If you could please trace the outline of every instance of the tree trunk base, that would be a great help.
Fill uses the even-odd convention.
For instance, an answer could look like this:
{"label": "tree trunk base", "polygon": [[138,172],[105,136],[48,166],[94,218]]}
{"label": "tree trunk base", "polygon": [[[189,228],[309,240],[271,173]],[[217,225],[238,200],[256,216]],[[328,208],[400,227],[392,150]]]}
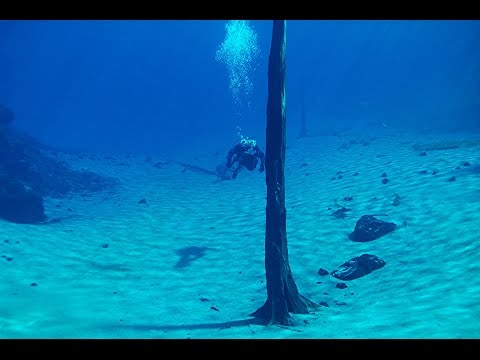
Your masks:
{"label": "tree trunk base", "polygon": [[270,325],[275,325],[294,326],[294,321],[289,313],[298,314],[309,314],[310,310],[318,309],[318,305],[300,294],[297,295],[295,301],[286,297],[291,301],[287,301],[288,312],[286,312],[280,307],[274,307],[272,298],[267,298],[266,302],[261,307],[251,314],[249,316],[261,319],[267,320]]}

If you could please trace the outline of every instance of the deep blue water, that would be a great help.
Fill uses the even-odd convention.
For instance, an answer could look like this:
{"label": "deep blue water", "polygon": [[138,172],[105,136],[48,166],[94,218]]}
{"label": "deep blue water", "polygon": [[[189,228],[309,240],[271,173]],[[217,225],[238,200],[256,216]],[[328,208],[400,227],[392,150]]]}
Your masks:
{"label": "deep blue water", "polygon": [[[235,105],[229,89],[229,78],[225,65],[214,58],[226,35],[226,21],[0,21],[0,103],[14,109],[15,125],[50,145],[71,149],[149,154],[173,154],[176,150],[228,148],[235,138],[236,126],[240,126],[246,135],[257,138],[260,144],[264,144],[267,86],[267,65],[271,34],[271,21],[252,21],[248,24],[256,32],[259,55],[253,60],[248,75],[253,85],[250,109]],[[318,132],[339,128],[348,128],[385,123],[390,126],[428,128],[440,127],[471,131],[480,128],[480,21],[287,21],[287,121],[289,138],[294,139],[299,130],[300,92],[304,88],[306,109],[310,127]]]}

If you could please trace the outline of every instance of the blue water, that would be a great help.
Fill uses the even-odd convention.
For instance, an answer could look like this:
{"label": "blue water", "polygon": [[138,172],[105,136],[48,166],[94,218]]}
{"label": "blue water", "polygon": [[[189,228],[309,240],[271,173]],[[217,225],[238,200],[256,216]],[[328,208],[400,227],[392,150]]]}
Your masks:
{"label": "blue water", "polygon": [[[271,35],[271,21],[251,21],[250,25],[256,33],[260,53],[249,73],[253,86],[250,109],[238,117],[229,88],[228,75],[224,64],[215,60],[215,55],[226,34],[224,21],[0,21],[0,101],[15,110],[16,125],[49,144],[76,149],[99,151],[122,151],[138,153],[163,153],[191,147],[197,148],[206,143],[229,146],[234,139],[235,127],[239,126],[250,136],[264,143],[267,81],[266,73]],[[311,127],[321,131],[333,128],[350,128],[373,122],[386,122],[391,126],[429,128],[439,126],[479,128],[480,97],[480,21],[305,21],[288,21],[287,76],[287,110],[289,135],[296,136],[299,126],[299,88],[304,87],[306,112],[312,120]]]}

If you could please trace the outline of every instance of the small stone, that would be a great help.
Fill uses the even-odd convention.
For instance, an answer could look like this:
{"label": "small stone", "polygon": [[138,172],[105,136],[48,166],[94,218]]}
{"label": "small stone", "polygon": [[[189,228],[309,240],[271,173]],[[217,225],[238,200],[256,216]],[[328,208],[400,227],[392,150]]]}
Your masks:
{"label": "small stone", "polygon": [[327,302],[323,302],[323,301],[319,303],[320,306],[329,307],[329,306]]}
{"label": "small stone", "polygon": [[360,173],[356,172],[352,175],[354,176],[358,176],[359,174]]}
{"label": "small stone", "polygon": [[454,176],[450,177],[450,179],[449,177],[448,182],[452,182],[456,181],[456,177]]}
{"label": "small stone", "polygon": [[6,259],[7,261],[11,261],[15,258],[11,257],[7,257]]}
{"label": "small stone", "polygon": [[344,289],[348,287],[347,286],[345,283],[337,283],[336,286],[336,288],[340,289]]}
{"label": "small stone", "polygon": [[418,174],[422,175],[426,175],[427,174],[427,170],[422,170],[418,172],[420,173]]}
{"label": "small stone", "polygon": [[351,293],[350,294],[350,295],[354,295],[354,292],[353,292]]}
{"label": "small stone", "polygon": [[220,310],[214,306],[210,307],[210,309],[211,309],[218,312]]}
{"label": "small stone", "polygon": [[385,173],[382,173],[381,177],[386,178],[387,176],[388,175],[384,172]]}
{"label": "small stone", "polygon": [[382,181],[383,184],[386,184],[390,181],[386,178],[383,178]]}
{"label": "small stone", "polygon": [[202,302],[207,302],[210,300],[208,298],[204,297],[200,297],[200,299],[198,299]]}
{"label": "small stone", "polygon": [[341,179],[344,177],[342,175],[338,175],[337,179]]}
{"label": "small stone", "polygon": [[103,243],[102,248],[107,248],[110,246],[108,244],[104,244]]}
{"label": "small stone", "polygon": [[325,295],[329,295],[328,292],[324,292],[323,294]]}
{"label": "small stone", "polygon": [[147,203],[146,199],[142,199],[137,203],[142,204],[147,204]]}
{"label": "small stone", "polygon": [[9,243],[9,240],[7,239],[3,241],[5,242],[3,243]]}
{"label": "small stone", "polygon": [[432,175],[436,175],[438,172],[438,170],[433,170],[432,173]]}
{"label": "small stone", "polygon": [[462,165],[466,167],[472,165],[467,161],[465,162],[463,162]]}
{"label": "small stone", "polygon": [[35,287],[39,285],[35,282],[34,282],[30,284],[32,285],[30,286]]}
{"label": "small stone", "polygon": [[5,255],[1,255],[2,258],[7,258],[7,256]]}
{"label": "small stone", "polygon": [[329,275],[329,272],[326,270],[322,268],[320,268],[317,273],[319,274],[317,275],[324,276]]}
{"label": "small stone", "polygon": [[67,208],[67,211],[72,212],[72,209],[71,208]]}
{"label": "small stone", "polygon": [[425,156],[428,154],[424,151],[420,153],[419,156]]}
{"label": "small stone", "polygon": [[462,169],[460,168],[462,167],[458,166],[454,168],[457,170]]}
{"label": "small stone", "polygon": [[113,294],[117,294],[116,290],[115,292],[114,290]]}
{"label": "small stone", "polygon": [[347,303],[345,302],[338,302],[337,300],[336,305],[341,306],[347,305]]}
{"label": "small stone", "polygon": [[316,282],[316,284],[322,284],[322,282]]}
{"label": "small stone", "polygon": [[212,225],[210,228],[211,230],[215,229]]}
{"label": "small stone", "polygon": [[302,168],[308,166],[308,163],[303,163],[299,166]]}

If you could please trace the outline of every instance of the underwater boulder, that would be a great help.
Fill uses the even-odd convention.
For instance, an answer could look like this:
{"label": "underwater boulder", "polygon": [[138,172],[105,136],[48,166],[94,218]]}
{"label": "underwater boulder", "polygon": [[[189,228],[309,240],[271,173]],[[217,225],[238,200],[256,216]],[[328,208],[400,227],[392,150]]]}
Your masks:
{"label": "underwater boulder", "polygon": [[9,180],[5,178],[0,178],[0,218],[14,223],[25,224],[35,224],[43,222],[46,220],[43,198],[39,196],[31,191],[26,189],[20,182]]}
{"label": "underwater boulder", "polygon": [[349,239],[356,242],[365,242],[372,241],[379,238],[384,235],[393,231],[396,229],[396,224],[391,222],[387,222],[377,219],[372,215],[364,215],[356,222],[355,228],[353,232],[349,234]]}
{"label": "underwater boulder", "polygon": [[385,266],[386,262],[374,255],[366,254],[362,254],[361,256],[355,257],[341,265],[338,269],[331,272],[331,275],[337,279],[345,281],[357,279]]}

